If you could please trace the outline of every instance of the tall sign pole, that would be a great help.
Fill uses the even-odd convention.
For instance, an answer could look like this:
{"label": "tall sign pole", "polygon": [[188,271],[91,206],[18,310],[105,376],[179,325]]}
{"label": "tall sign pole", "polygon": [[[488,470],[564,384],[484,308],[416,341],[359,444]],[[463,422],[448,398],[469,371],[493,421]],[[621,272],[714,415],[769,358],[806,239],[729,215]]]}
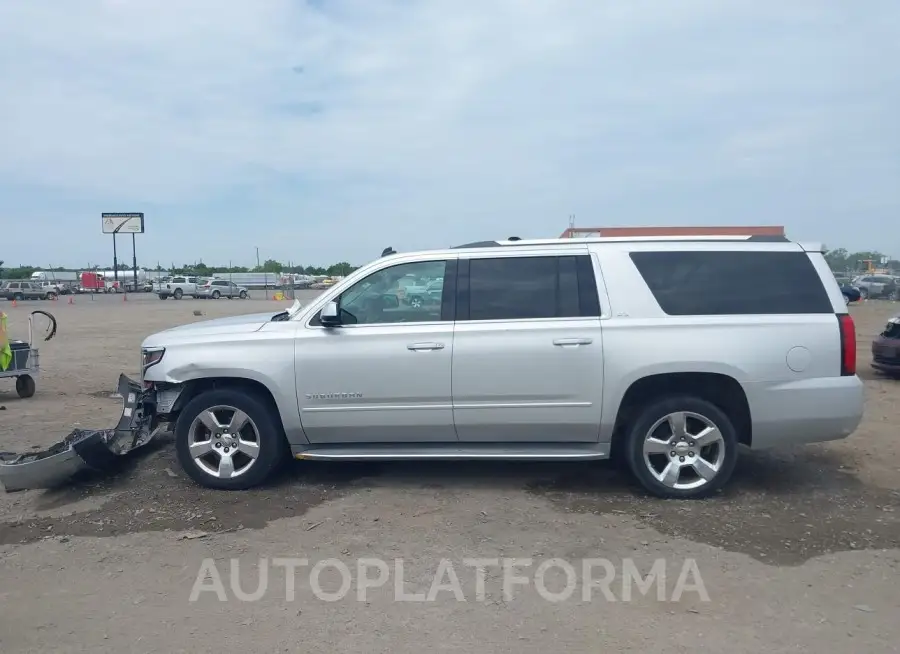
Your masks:
{"label": "tall sign pole", "polygon": [[114,276],[117,287],[118,285],[118,263],[117,259],[116,238],[120,224],[113,233],[113,239],[114,261]]}
{"label": "tall sign pole", "polygon": [[132,232],[133,258],[134,287],[134,292],[137,292],[138,288],[138,281],[136,257],[135,232]]}

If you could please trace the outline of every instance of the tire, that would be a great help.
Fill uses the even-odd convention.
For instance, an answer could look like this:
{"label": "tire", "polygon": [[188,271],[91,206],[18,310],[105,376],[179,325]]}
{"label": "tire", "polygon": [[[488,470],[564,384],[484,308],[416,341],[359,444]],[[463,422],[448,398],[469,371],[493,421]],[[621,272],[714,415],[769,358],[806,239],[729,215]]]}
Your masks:
{"label": "tire", "polygon": [[414,296],[409,299],[409,305],[413,308],[421,308],[423,304],[422,298],[418,296]]}
{"label": "tire", "polygon": [[57,294],[58,293],[51,292],[47,294],[47,299],[50,300],[54,300],[58,297]]}
{"label": "tire", "polygon": [[246,291],[241,291],[239,296],[241,300],[242,299],[247,299],[248,295]]}
{"label": "tire", "polygon": [[[650,493],[663,499],[695,499],[708,496],[723,487],[731,477],[737,460],[738,437],[732,421],[718,406],[698,397],[683,395],[658,399],[636,413],[636,418],[626,436],[625,455],[628,466],[635,478]],[[698,445],[690,438],[703,432],[704,424],[718,429],[718,438],[708,446]],[[688,427],[679,437],[676,433],[668,443],[664,442],[674,431],[667,417],[687,414],[684,424]],[[680,470],[666,483],[661,479],[673,464]],[[710,476],[704,482],[697,470],[705,470]],[[648,440],[652,453],[645,455],[645,444]]]}
{"label": "tire", "polygon": [[213,291],[211,298],[216,300],[220,299],[221,295],[219,291]]}
{"label": "tire", "polygon": [[176,288],[174,291],[173,296],[175,300],[181,300],[183,296],[183,292],[181,288]]}
{"label": "tire", "polygon": [[845,305],[849,305],[851,303],[851,299],[849,295],[845,294],[843,294],[844,299],[845,301]]}
{"label": "tire", "polygon": [[17,377],[15,386],[17,394],[20,398],[25,399],[32,397],[35,393],[36,389],[36,384],[34,378],[29,375],[22,375]]}
{"label": "tire", "polygon": [[164,294],[158,294],[159,299],[162,300],[166,300],[168,297],[168,295]]}
{"label": "tire", "polygon": [[[277,419],[278,413],[258,394],[241,389],[221,389],[207,391],[197,396],[181,411],[175,427],[176,452],[180,464],[185,473],[199,485],[220,490],[245,490],[256,486],[267,480],[287,458],[288,447],[283,430]],[[239,474],[229,477],[220,476],[214,470],[219,470],[224,456],[224,445],[229,444],[226,435],[217,440],[207,428],[200,423],[200,417],[213,408],[217,408],[215,414],[220,424],[232,418],[229,410],[236,409],[247,415],[248,422],[241,432],[247,439],[242,442],[247,445],[251,433],[255,436],[257,445],[255,459],[245,469],[242,465],[249,457],[241,446],[231,453],[233,468]],[[217,448],[213,446],[197,461],[191,453],[191,443],[197,441],[197,435],[205,437],[209,434],[211,443],[220,442],[223,446]]]}
{"label": "tire", "polygon": [[14,293],[12,299],[18,301],[23,301],[24,299],[24,295],[20,293]]}
{"label": "tire", "polygon": [[863,300],[867,300],[869,297],[869,293],[868,289],[864,288],[860,288],[860,299]]}

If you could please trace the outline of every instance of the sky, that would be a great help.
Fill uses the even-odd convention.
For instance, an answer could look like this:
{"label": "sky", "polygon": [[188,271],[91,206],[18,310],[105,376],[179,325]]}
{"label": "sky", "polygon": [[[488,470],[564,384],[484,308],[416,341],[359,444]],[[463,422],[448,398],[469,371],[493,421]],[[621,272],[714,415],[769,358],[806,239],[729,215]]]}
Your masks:
{"label": "sky", "polygon": [[[81,267],[112,262],[112,238],[101,233],[101,212],[145,212],[146,233],[135,238],[139,265],[254,265],[257,257],[305,265],[370,262],[386,247],[407,251],[513,236],[543,238],[559,236],[573,214],[577,226],[784,224],[790,237],[855,250],[876,249],[900,259],[900,2],[884,0],[251,0],[0,0],[0,222],[4,265]],[[118,237],[119,255],[131,259],[130,237]]]}

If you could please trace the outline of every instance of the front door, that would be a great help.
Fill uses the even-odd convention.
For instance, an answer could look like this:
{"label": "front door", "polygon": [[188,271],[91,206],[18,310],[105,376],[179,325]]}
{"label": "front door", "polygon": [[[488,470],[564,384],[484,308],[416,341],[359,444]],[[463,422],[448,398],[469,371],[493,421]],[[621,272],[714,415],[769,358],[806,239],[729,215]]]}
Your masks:
{"label": "front door", "polygon": [[573,257],[569,249],[564,256],[525,255],[459,259],[459,303],[454,341],[452,380],[455,424],[460,442],[597,442],[599,438],[603,382],[603,350],[598,295],[591,258],[586,252]]}
{"label": "front door", "polygon": [[402,288],[411,280],[422,285],[455,273],[455,260],[431,259],[387,264],[347,289],[338,298],[342,326],[325,328],[314,317],[306,328],[313,331],[312,337],[298,339],[296,347],[296,379],[301,421],[310,443],[338,443],[455,442],[451,393],[451,364],[453,349],[452,294],[443,302],[410,304],[403,299]]}

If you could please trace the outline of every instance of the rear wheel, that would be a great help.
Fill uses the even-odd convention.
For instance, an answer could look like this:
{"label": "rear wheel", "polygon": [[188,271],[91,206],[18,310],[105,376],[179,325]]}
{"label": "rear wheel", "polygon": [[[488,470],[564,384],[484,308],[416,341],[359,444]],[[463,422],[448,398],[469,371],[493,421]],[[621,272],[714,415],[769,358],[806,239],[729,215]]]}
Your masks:
{"label": "rear wheel", "polygon": [[718,406],[700,398],[686,395],[665,398],[655,401],[639,412],[627,435],[625,454],[630,470],[645,489],[657,497],[688,499],[704,497],[718,490],[730,479],[736,463],[738,440],[736,431],[730,419]]}
{"label": "rear wheel", "polygon": [[860,298],[864,300],[868,299],[869,295],[869,291],[865,288],[861,288],[860,291]]}
{"label": "rear wheel", "polygon": [[192,400],[181,413],[176,423],[175,434],[177,456],[184,471],[198,484],[215,489],[232,490],[248,489],[265,481],[287,458],[287,444],[281,427],[273,417],[278,415],[260,395],[236,389],[222,389],[204,392]]}
{"label": "rear wheel", "polygon": [[19,301],[23,301],[24,299],[24,295],[20,293],[15,293],[13,296],[13,300]]}
{"label": "rear wheel", "polygon": [[212,299],[216,299],[217,300],[219,299],[221,295],[219,291],[215,290],[217,291],[213,291],[212,295]]}

